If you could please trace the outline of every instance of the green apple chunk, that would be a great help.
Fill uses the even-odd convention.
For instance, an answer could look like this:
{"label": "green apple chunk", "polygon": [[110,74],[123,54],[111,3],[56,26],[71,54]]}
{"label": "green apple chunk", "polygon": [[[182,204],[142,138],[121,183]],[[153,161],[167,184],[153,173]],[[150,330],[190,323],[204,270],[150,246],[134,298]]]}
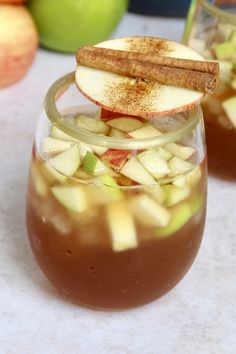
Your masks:
{"label": "green apple chunk", "polygon": [[109,135],[110,137],[121,138],[125,138],[126,136],[126,134],[122,131],[118,129],[114,128],[111,128]]}
{"label": "green apple chunk", "polygon": [[197,186],[200,181],[202,176],[202,174],[200,166],[198,166],[193,169],[193,170],[186,174],[185,179],[186,177],[186,183],[191,187]]}
{"label": "green apple chunk", "polygon": [[76,172],[80,165],[80,153],[79,148],[77,144],[72,145],[70,148],[56,156],[48,160],[49,164],[57,171],[66,176],[71,176]]}
{"label": "green apple chunk", "polygon": [[170,171],[169,167],[166,161],[160,158],[158,152],[155,150],[147,150],[137,155],[138,160],[139,160],[144,167],[150,172],[152,176],[158,179],[163,177],[167,175]]}
{"label": "green apple chunk", "polygon": [[184,203],[179,205],[172,208],[171,213],[172,214],[170,222],[167,227],[156,229],[156,237],[160,239],[168,237],[174,233],[180,230],[190,219],[192,215],[191,209],[189,205],[190,204]]}
{"label": "green apple chunk", "polygon": [[153,177],[143,166],[138,160],[135,156],[129,160],[125,163],[120,171],[120,173],[134,181],[141,184],[146,185],[151,185],[156,183],[154,178]]}
{"label": "green apple chunk", "polygon": [[236,90],[236,77],[233,77],[233,78],[230,83],[233,89]]}
{"label": "green apple chunk", "polygon": [[149,227],[166,227],[170,221],[171,215],[167,209],[160,205],[154,200],[146,194],[142,194],[135,197],[131,198],[129,205],[130,205],[130,209],[135,218],[143,225]]}
{"label": "green apple chunk", "polygon": [[165,149],[161,147],[156,150],[160,158],[166,161],[170,160],[170,159],[172,156],[172,154],[168,151]]}
{"label": "green apple chunk", "polygon": [[186,177],[185,175],[183,176],[177,176],[172,182],[173,185],[181,188],[185,186],[186,184]]}
{"label": "green apple chunk", "polygon": [[98,157],[93,154],[89,152],[87,152],[83,160],[83,165],[84,171],[90,175],[95,176],[103,175],[104,174],[108,173],[109,169],[108,168]]}
{"label": "green apple chunk", "polygon": [[185,146],[175,143],[170,143],[165,146],[165,149],[172,154],[180,158],[181,159],[186,160],[188,159],[194,154],[195,150],[195,149],[191,147]]}
{"label": "green apple chunk", "polygon": [[170,170],[171,170],[170,175],[172,177],[173,177],[184,174],[194,168],[194,165],[187,161],[183,160],[176,156],[174,156],[168,163]]}
{"label": "green apple chunk", "polygon": [[234,128],[236,128],[236,96],[235,96],[223,101],[222,106],[226,113],[228,117],[232,124],[233,124]]}
{"label": "green apple chunk", "polygon": [[31,177],[36,193],[40,196],[44,198],[47,197],[48,193],[48,185],[44,178],[43,174],[40,169],[38,165],[34,162],[33,161],[31,162],[30,171]]}
{"label": "green apple chunk", "polygon": [[76,117],[76,122],[78,127],[89,131],[95,133],[99,134],[103,134],[107,135],[109,131],[109,128],[107,124],[103,121],[88,116],[80,115]]}
{"label": "green apple chunk", "polygon": [[118,117],[120,118],[115,118],[108,121],[107,122],[107,123],[110,127],[115,128],[121,131],[128,133],[141,127],[142,127],[143,123],[138,119],[129,117]]}
{"label": "green apple chunk", "polygon": [[116,182],[111,176],[107,174],[108,175],[99,176],[96,180],[96,185],[90,184],[86,186],[85,190],[88,197],[88,200],[90,205],[103,205],[117,201],[121,200],[123,198],[123,194],[119,186]]}
{"label": "green apple chunk", "polygon": [[195,196],[192,200],[191,198],[189,205],[191,210],[192,215],[194,215],[199,212],[200,208],[201,209],[203,205],[203,199],[201,195],[199,195]]}
{"label": "green apple chunk", "polygon": [[165,197],[165,193],[161,186],[158,184],[154,184],[156,185],[149,186],[145,186],[144,188],[145,192],[153,198],[157,203],[162,205],[164,203]]}
{"label": "green apple chunk", "polygon": [[174,185],[168,184],[170,185],[166,185],[162,186],[166,196],[165,201],[165,206],[169,207],[176,204],[189,197],[191,192],[191,190],[189,186],[185,186],[180,188],[175,185]]}
{"label": "green apple chunk", "polygon": [[215,44],[213,48],[215,53],[216,58],[219,60],[223,60],[230,59],[234,53],[235,52],[235,48],[233,43],[229,41],[225,41],[227,42]]}
{"label": "green apple chunk", "polygon": [[50,137],[46,137],[43,139],[42,146],[42,150],[44,154],[48,156],[52,156],[62,152],[66,150],[71,147],[71,142],[67,141],[64,141]]}
{"label": "green apple chunk", "polygon": [[135,225],[133,218],[130,212],[126,201],[122,201],[110,204],[108,204],[106,209],[107,219],[112,239],[112,247],[114,251],[123,251],[137,247],[138,243]]}
{"label": "green apple chunk", "polygon": [[161,135],[162,133],[157,129],[150,124],[147,124],[140,128],[129,133],[129,137],[130,136],[136,139],[145,139],[155,137]]}
{"label": "green apple chunk", "polygon": [[71,211],[78,213],[81,213],[88,209],[88,203],[86,198],[86,194],[81,186],[53,186],[52,188],[51,186],[51,191],[54,196],[63,206]]}

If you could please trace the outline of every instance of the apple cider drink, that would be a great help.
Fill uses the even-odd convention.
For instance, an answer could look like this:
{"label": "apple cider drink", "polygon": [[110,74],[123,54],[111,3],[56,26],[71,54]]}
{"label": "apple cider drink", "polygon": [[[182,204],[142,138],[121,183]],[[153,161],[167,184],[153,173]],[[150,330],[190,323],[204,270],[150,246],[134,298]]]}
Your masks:
{"label": "apple cider drink", "polygon": [[[133,110],[126,114],[102,108],[78,93],[72,73],[58,80],[50,89],[46,97],[44,109],[37,131],[30,168],[27,208],[27,227],[32,250],[39,265],[47,277],[63,295],[80,304],[97,309],[123,309],[139,306],[152,301],[163,295],[176,285],[188,270],[196,256],[201,242],[205,222],[206,202],[206,161],[201,109],[199,105],[178,113],[174,108],[170,114],[147,118],[144,113],[138,115]],[[133,85],[140,85],[137,80]]]}
{"label": "apple cider drink", "polygon": [[213,96],[208,96],[203,100],[202,105],[205,121],[209,168],[212,173],[220,177],[236,180],[236,74],[236,1],[213,1],[209,2],[205,0],[199,0],[194,2],[189,13],[184,39],[188,45],[202,54],[205,58],[219,62],[220,66],[220,84]]}

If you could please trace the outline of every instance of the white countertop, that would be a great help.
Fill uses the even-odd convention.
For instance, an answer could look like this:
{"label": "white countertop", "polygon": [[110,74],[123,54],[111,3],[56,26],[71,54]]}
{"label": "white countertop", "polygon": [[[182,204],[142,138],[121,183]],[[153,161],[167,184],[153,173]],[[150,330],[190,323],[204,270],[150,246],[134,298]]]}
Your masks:
{"label": "white countertop", "polygon": [[[43,98],[49,85],[63,74],[75,69],[75,61],[73,56],[60,54],[39,50],[35,63],[26,77],[19,83],[7,89],[0,91],[0,135],[1,139],[0,226],[0,354],[162,354],[236,354],[236,346],[236,184],[209,178],[209,197],[207,221],[204,238],[198,257],[188,274],[175,289],[159,300],[144,307],[122,312],[101,312],[78,307],[61,299],[40,271],[31,253],[27,239],[25,224],[25,201],[27,172],[35,126]],[[184,25],[183,20],[152,18],[127,14],[114,35],[121,36],[135,34],[153,35],[180,40]]]}

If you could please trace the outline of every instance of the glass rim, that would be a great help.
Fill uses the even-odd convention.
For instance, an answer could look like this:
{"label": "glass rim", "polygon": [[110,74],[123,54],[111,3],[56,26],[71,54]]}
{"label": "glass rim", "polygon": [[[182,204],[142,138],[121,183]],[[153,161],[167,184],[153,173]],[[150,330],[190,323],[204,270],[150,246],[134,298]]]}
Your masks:
{"label": "glass rim", "polygon": [[200,2],[201,4],[207,12],[215,16],[228,21],[231,23],[236,25],[236,15],[234,15],[228,12],[221,9],[215,5],[211,3],[208,2],[208,0],[198,0],[199,4]]}
{"label": "glass rim", "polygon": [[143,149],[152,148],[165,145],[171,142],[174,142],[182,139],[187,134],[194,130],[202,116],[202,113],[200,104],[189,110],[189,117],[181,127],[171,131],[155,137],[146,139],[133,139],[117,138],[100,135],[95,134],[75,126],[65,120],[56,107],[56,102],[57,98],[64,93],[69,86],[75,83],[75,72],[70,72],[57,80],[52,84],[47,92],[44,102],[45,111],[50,121],[62,131],[65,133],[78,140],[89,144],[103,147],[128,150],[137,149]]}

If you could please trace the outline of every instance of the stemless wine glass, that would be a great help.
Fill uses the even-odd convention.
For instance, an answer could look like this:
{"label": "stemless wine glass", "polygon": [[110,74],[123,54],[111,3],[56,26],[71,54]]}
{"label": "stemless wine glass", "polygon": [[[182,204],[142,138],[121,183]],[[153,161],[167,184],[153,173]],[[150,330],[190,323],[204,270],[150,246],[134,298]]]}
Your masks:
{"label": "stemless wine glass", "polygon": [[[40,267],[46,276],[62,294],[79,304],[98,309],[121,309],[139,306],[152,301],[163,295],[176,285],[186,273],[196,256],[201,242],[205,222],[207,183],[204,134],[201,109],[199,105],[187,111],[165,117],[153,118],[146,121],[141,118],[134,119],[138,127],[128,134],[108,126],[113,113],[101,113],[99,108],[79,93],[74,83],[74,73],[70,73],[57,81],[52,85],[47,94],[37,130],[30,168],[27,204],[27,221],[28,233],[33,253]],[[92,132],[81,126],[87,119],[95,121],[104,132]],[[143,139],[139,129],[151,130],[153,137]],[[111,168],[123,159],[125,163],[116,168]],[[153,176],[148,172],[153,165]]]}
{"label": "stemless wine glass", "polygon": [[214,95],[206,97],[202,102],[206,131],[206,136],[208,155],[209,171],[217,176],[228,179],[236,180],[236,75],[236,0],[218,0],[214,1],[202,0],[198,0],[192,2],[189,12],[184,35],[184,42],[202,54],[205,58],[219,61],[221,73],[220,76],[220,84]]}

